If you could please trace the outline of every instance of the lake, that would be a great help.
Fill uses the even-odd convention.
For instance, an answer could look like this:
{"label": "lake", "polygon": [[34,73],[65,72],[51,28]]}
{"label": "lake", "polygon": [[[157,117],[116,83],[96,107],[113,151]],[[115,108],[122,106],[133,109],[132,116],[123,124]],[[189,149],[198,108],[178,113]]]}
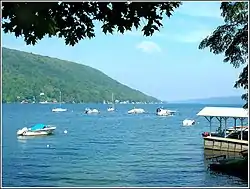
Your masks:
{"label": "lake", "polygon": [[[168,104],[163,106],[169,109],[178,111],[175,116],[159,117],[155,115],[155,110],[160,105],[136,105],[136,107],[144,108],[148,113],[139,115],[128,115],[127,111],[135,105],[116,105],[117,112],[106,112],[107,105],[99,104],[66,104],[62,106],[68,108],[69,112],[52,113],[51,109],[56,105],[26,104],[3,104],[2,146],[3,159],[2,163],[3,187],[10,187],[77,187],[104,186],[102,187],[121,186],[167,186],[174,187],[187,186],[192,187],[225,186],[242,186],[247,187],[247,182],[236,177],[210,172],[207,168],[204,154],[202,132],[209,131],[209,125],[206,119],[195,115],[206,105],[178,104]],[[55,134],[50,136],[18,139],[15,131],[24,127],[28,127],[38,123],[51,124],[57,126]],[[82,113],[86,107],[97,108],[102,112],[98,115],[86,115]],[[187,118],[195,119],[198,123],[191,127],[182,127],[182,121]],[[63,132],[67,130],[67,135]]]}

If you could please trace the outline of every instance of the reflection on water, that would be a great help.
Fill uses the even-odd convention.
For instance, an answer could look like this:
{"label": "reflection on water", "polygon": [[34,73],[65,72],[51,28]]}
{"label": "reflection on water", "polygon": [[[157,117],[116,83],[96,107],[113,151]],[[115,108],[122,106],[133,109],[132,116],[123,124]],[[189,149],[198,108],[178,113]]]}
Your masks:
{"label": "reflection on water", "polygon": [[234,152],[222,151],[216,150],[204,149],[204,157],[205,159],[217,156],[224,155],[228,158],[241,157],[243,156],[238,152]]}

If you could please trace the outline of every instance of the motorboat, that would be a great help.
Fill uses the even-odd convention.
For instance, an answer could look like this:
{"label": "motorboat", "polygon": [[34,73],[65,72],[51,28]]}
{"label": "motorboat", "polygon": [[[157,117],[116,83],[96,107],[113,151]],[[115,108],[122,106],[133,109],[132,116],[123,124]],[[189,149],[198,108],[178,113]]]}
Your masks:
{"label": "motorboat", "polygon": [[175,111],[169,110],[161,108],[157,108],[156,113],[156,115],[161,116],[170,116],[175,114],[177,112]]}
{"label": "motorboat", "polygon": [[57,127],[49,125],[41,124],[37,124],[32,127],[30,128],[25,127],[17,131],[17,135],[20,136],[35,136],[48,135],[53,134],[53,133],[56,128]]}
{"label": "motorboat", "polygon": [[195,125],[195,120],[194,120],[187,119],[183,120],[183,126],[190,126]]}
{"label": "motorboat", "polygon": [[106,110],[109,112],[111,112],[115,110],[113,107],[110,107]]}
{"label": "motorboat", "polygon": [[145,113],[145,110],[141,108],[134,108],[130,110],[129,109],[128,114],[136,114]]}
{"label": "motorboat", "polygon": [[86,108],[85,110],[85,114],[98,114],[101,112],[99,110],[95,109]]}
{"label": "motorboat", "polygon": [[66,112],[68,110],[64,108],[54,108],[53,107],[52,112]]}

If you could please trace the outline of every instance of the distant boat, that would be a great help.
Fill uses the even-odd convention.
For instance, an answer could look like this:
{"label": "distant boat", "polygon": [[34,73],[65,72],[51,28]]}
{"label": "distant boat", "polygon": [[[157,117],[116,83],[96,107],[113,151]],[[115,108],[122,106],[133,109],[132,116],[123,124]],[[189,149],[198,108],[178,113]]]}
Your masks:
{"label": "distant boat", "polygon": [[130,110],[129,109],[128,114],[138,114],[145,113],[145,110],[141,108],[134,108]]}
{"label": "distant boat", "polygon": [[95,109],[86,108],[85,110],[85,114],[98,114],[101,112],[99,110]]}
{"label": "distant boat", "polygon": [[114,96],[112,92],[112,107],[110,107],[106,110],[110,112],[111,112],[115,110],[114,103]]}
{"label": "distant boat", "polygon": [[42,101],[38,103],[42,104],[48,104],[50,102],[44,101]]}
{"label": "distant boat", "polygon": [[66,109],[61,107],[61,97],[62,99],[61,95],[62,97],[61,92],[60,90],[60,107],[58,108],[54,108],[53,107],[52,112],[65,112],[68,110]]}
{"label": "distant boat", "polygon": [[37,124],[32,127],[30,128],[25,127],[17,131],[17,135],[20,136],[35,136],[46,135],[53,134],[53,131],[57,128],[54,126],[41,124]]}
{"label": "distant boat", "polygon": [[28,104],[28,102],[24,100],[20,103],[23,104]]}
{"label": "distant boat", "polygon": [[194,120],[187,119],[183,120],[183,126],[191,126],[195,124],[195,120]]}
{"label": "distant boat", "polygon": [[156,113],[156,115],[161,116],[170,116],[175,114],[177,112],[175,111],[169,110],[161,108],[157,108]]}

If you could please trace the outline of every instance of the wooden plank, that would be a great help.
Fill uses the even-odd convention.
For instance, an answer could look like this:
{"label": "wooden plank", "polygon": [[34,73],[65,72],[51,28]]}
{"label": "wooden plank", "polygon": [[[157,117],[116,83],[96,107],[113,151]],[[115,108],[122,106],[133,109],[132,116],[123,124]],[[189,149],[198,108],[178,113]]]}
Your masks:
{"label": "wooden plank", "polygon": [[242,140],[227,138],[220,137],[206,136],[208,137],[203,137],[204,140],[210,140],[223,141],[234,142],[232,143],[247,144],[248,146],[248,141],[244,140]]}

